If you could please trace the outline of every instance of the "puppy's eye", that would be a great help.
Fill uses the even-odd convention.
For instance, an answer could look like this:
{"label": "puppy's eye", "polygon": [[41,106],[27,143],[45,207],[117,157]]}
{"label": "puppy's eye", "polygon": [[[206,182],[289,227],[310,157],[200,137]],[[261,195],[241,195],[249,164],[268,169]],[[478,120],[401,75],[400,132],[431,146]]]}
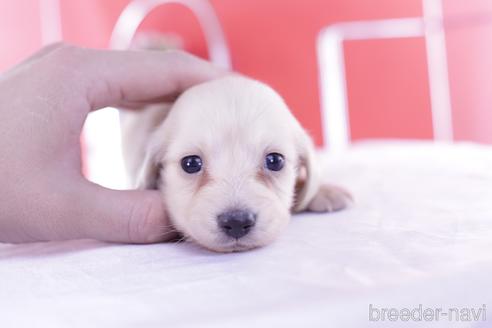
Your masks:
{"label": "puppy's eye", "polygon": [[278,153],[271,153],[266,156],[265,160],[266,166],[269,170],[276,171],[280,171],[284,166],[285,161],[283,155],[282,155]]}
{"label": "puppy's eye", "polygon": [[183,170],[187,173],[192,174],[196,173],[200,171],[202,167],[202,161],[200,157],[196,155],[190,155],[192,156],[187,156],[182,159],[181,162],[181,166]]}

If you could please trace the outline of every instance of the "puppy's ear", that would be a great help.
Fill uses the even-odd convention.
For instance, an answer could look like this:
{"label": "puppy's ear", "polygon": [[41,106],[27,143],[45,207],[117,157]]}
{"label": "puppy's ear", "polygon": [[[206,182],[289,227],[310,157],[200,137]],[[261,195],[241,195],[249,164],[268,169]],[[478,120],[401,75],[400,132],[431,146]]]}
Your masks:
{"label": "puppy's ear", "polygon": [[153,150],[153,147],[149,147],[149,148],[146,152],[145,157],[141,165],[137,175],[136,184],[136,188],[141,190],[146,189],[159,189],[160,173],[162,169],[162,165],[157,159],[157,152]]}
{"label": "puppy's ear", "polygon": [[318,161],[316,159],[315,147],[311,139],[303,129],[298,138],[298,146],[299,162],[297,172],[296,189],[295,200],[293,208],[294,213],[306,210],[317,212],[330,212],[343,209],[350,205],[353,201],[351,194],[341,187],[331,185],[323,182]]}
{"label": "puppy's ear", "polygon": [[320,187],[320,182],[318,168],[315,157],[316,155],[314,145],[309,135],[301,128],[296,137],[296,144],[298,155],[297,176],[295,190],[295,197],[293,209],[294,212],[299,212],[307,209],[309,204],[316,194]]}

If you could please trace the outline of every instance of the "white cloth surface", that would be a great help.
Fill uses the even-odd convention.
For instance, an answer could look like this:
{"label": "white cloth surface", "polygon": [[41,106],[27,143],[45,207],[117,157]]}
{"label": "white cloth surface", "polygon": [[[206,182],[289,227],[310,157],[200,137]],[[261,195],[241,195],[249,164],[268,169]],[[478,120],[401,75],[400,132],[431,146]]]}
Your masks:
{"label": "white cloth surface", "polygon": [[[396,327],[492,327],[492,147],[464,143],[452,145],[417,142],[372,142],[357,145],[345,154],[336,157],[325,156],[326,179],[344,186],[353,193],[357,203],[349,210],[330,214],[302,214],[294,216],[286,232],[273,245],[243,253],[219,254],[210,252],[190,243],[145,245],[115,245],[86,240],[15,245],[0,244],[0,327],[293,327]],[[420,306],[438,308],[487,307],[486,320],[459,322],[442,318],[429,322],[369,322],[369,303],[376,307],[413,308]]]}

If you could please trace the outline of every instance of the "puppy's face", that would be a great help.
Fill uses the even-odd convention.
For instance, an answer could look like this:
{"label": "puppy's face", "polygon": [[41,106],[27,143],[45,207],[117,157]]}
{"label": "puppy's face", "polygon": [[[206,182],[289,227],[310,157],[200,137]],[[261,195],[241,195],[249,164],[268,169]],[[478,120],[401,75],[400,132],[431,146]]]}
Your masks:
{"label": "puppy's face", "polygon": [[176,228],[188,238],[209,249],[217,251],[240,251],[264,245],[275,239],[288,223],[301,160],[306,157],[303,150],[308,139],[301,127],[291,114],[282,100],[273,90],[258,82],[239,77],[229,77],[200,85],[189,90],[178,99],[168,117],[153,135],[148,160],[141,175],[141,182],[148,187],[153,184],[160,189],[171,219]]}

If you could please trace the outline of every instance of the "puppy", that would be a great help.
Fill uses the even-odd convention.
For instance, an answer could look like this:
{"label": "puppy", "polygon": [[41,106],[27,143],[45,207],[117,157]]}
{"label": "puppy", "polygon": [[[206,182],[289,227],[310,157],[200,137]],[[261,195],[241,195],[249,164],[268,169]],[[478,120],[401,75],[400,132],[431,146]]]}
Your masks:
{"label": "puppy", "polygon": [[306,210],[318,212],[336,211],[344,208],[351,202],[351,196],[343,189],[322,183],[312,141],[275,91],[260,82],[238,76],[229,76],[196,86],[183,93],[173,104],[154,106],[139,112],[121,112],[124,157],[129,177],[134,186],[141,189],[159,189],[173,226],[187,238],[211,250],[222,252],[241,251],[265,245],[273,241],[289,223],[291,213]]}

